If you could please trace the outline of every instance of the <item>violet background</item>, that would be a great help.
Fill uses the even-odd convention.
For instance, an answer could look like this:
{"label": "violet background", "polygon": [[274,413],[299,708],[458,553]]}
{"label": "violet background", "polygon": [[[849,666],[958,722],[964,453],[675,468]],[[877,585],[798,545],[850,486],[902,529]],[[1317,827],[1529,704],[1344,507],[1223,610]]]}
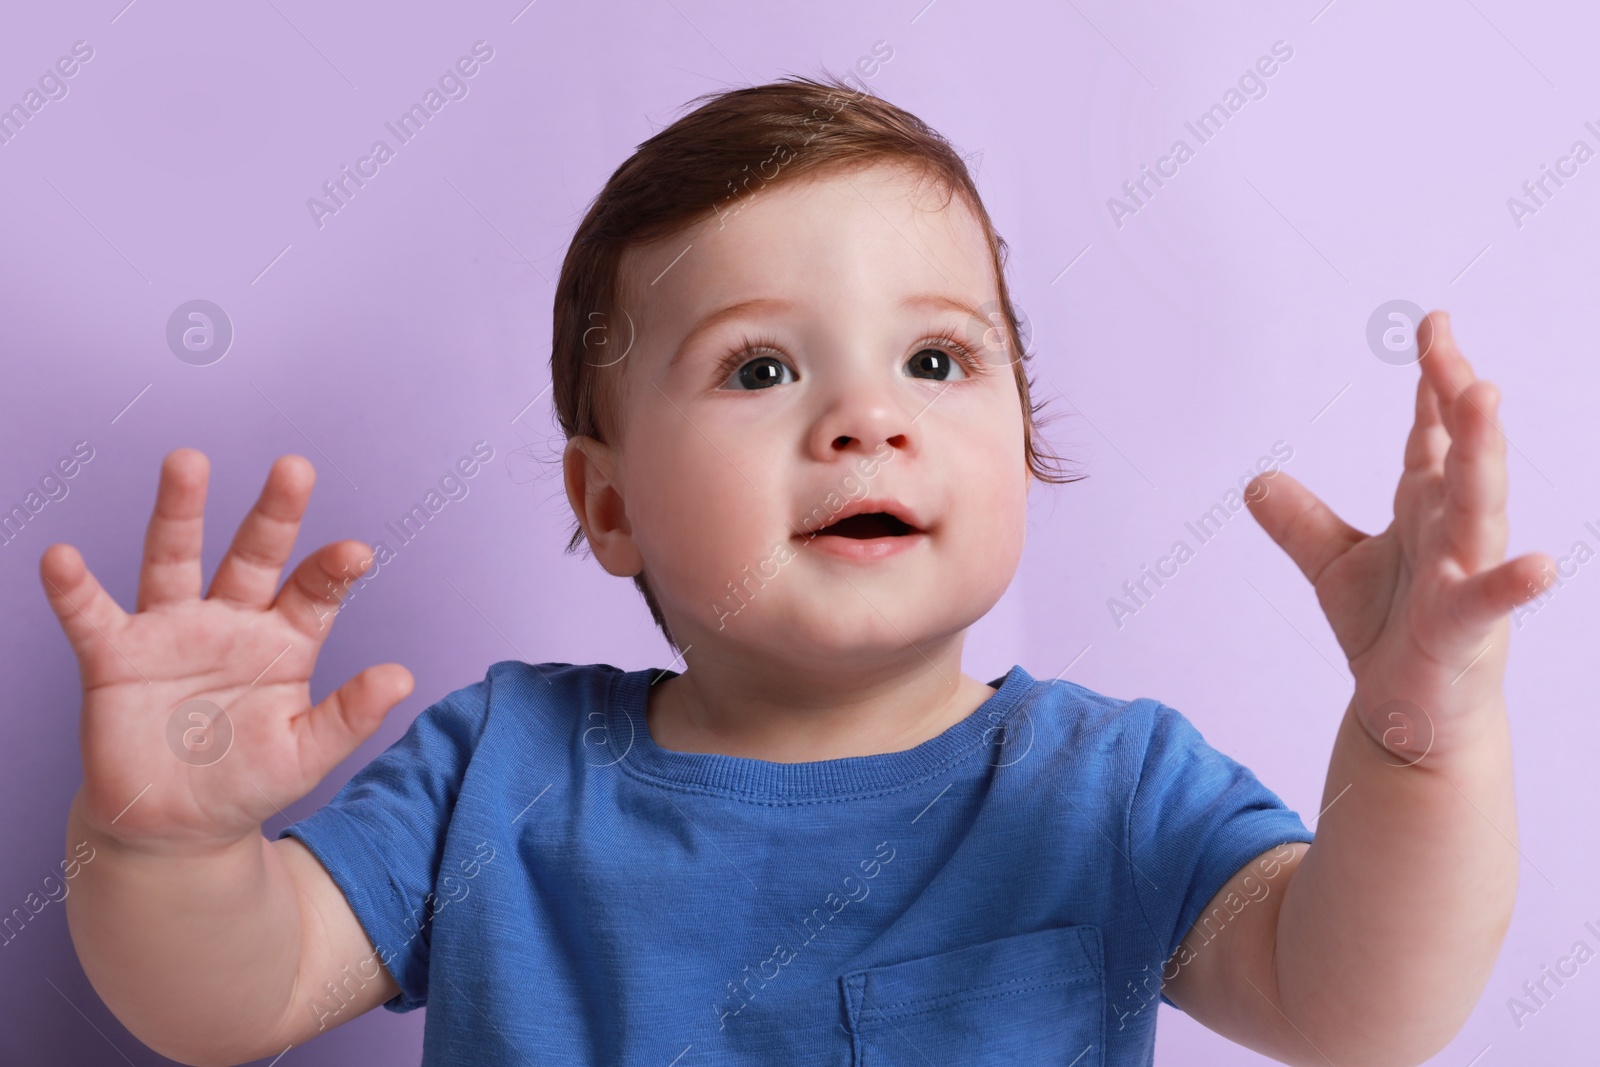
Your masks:
{"label": "violet background", "polygon": [[[561,550],[571,521],[553,461],[561,448],[547,393],[552,281],[581,212],[612,170],[697,93],[796,73],[847,72],[881,40],[894,52],[866,84],[930,122],[973,158],[987,206],[1010,245],[1013,294],[1031,321],[1042,393],[1061,414],[1044,432],[1092,477],[1034,495],[1026,556],[1008,594],[970,634],[965,670],[987,681],[1016,663],[1120,697],[1155,696],[1178,708],[1313,824],[1350,676],[1307,582],[1243,511],[1120,629],[1105,605],[1280,439],[1295,449],[1286,469],[1367,532],[1387,525],[1419,369],[1380,362],[1364,340],[1369,313],[1394,297],[1449,309],[1466,356],[1502,389],[1512,487],[1510,555],[1600,545],[1594,434],[1596,227],[1600,220],[1600,161],[1592,161],[1519,228],[1506,201],[1600,122],[1600,78],[1591,57],[1600,19],[1587,4],[1430,0],[1395,8],[1347,0],[1211,4],[922,0],[769,6],[690,0],[587,6],[553,0],[419,4],[105,2],[9,4],[0,17],[0,107],[17,100],[78,39],[95,55],[0,153],[0,508],[9,509],[80,439],[95,457],[0,555],[7,690],[0,805],[0,914],[22,904],[62,858],[65,813],[79,782],[76,664],[39,589],[38,557],[52,541],[72,542],[127,607],[162,455],[187,444],[212,458],[206,580],[277,454],[306,454],[320,475],[295,558],[332,539],[376,540],[481,438],[496,457],[349,605],[320,659],[314,700],[371,663],[402,661],[419,683],[381,731],[285,816],[309,815],[430,703],[505,658],[667,667],[671,658],[631,584]],[[1599,868],[1586,840],[1597,727],[1588,705],[1600,564],[1589,563],[1516,627],[1507,683],[1519,787],[1521,894],[1506,945],[1478,1008],[1437,1064],[1576,1063],[1591,1054],[1600,980],[1586,967],[1519,1029],[1505,1002],[1600,920]],[[76,963],[61,904],[52,903],[0,950],[5,1063],[162,1063],[106,1011]],[[339,214],[315,226],[305,201],[375,139],[480,38],[495,57]],[[1278,39],[1294,56],[1136,215],[1115,226],[1105,201],[1159,156]],[[282,1067],[416,1062],[425,1014],[375,1011],[283,1056]],[[237,332],[226,358],[202,368],[177,360],[163,337],[172,310],[194,297],[219,303]],[[1158,1064],[1268,1063],[1163,1006]]]}

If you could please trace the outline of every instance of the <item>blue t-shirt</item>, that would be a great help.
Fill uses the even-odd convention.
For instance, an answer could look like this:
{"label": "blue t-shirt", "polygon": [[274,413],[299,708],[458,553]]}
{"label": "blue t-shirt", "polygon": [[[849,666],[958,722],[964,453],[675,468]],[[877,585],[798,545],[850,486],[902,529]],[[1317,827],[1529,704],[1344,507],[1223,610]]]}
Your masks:
{"label": "blue t-shirt", "polygon": [[[426,1005],[423,1067],[543,1064],[918,1064],[1102,1067],[1151,1064],[1162,966],[1224,882],[1254,858],[1286,842],[1312,840],[1300,818],[1246,768],[1212,748],[1179,712],[1147,697],[1121,702],[1066,681],[1039,682],[1015,665],[977,711],[910,750],[795,764],[665,750],[652,741],[645,719],[648,686],[676,672],[506,660],[422,712],[398,741],[361,770],[320,810],[280,832],[300,839],[325,865],[402,991],[384,1006],[402,1012]],[[327,985],[318,1017],[338,1022],[339,994],[378,972],[372,961]]]}

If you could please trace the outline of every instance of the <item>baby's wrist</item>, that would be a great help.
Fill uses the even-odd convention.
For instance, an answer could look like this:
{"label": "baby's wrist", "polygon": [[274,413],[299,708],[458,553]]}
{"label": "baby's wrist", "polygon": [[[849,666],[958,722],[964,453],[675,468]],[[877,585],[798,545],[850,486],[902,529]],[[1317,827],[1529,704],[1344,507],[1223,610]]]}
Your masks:
{"label": "baby's wrist", "polygon": [[118,857],[190,860],[201,860],[243,853],[247,848],[256,847],[262,836],[259,826],[238,834],[211,836],[188,834],[165,835],[146,833],[127,833],[93,818],[88,814],[80,788],[69,809],[69,834],[74,841],[86,842],[89,847]]}
{"label": "baby's wrist", "polygon": [[1503,697],[1463,707],[1450,698],[1431,700],[1365,692],[1358,685],[1350,710],[1377,759],[1396,767],[1440,771],[1475,762],[1483,752],[1503,753],[1507,746],[1506,711]]}

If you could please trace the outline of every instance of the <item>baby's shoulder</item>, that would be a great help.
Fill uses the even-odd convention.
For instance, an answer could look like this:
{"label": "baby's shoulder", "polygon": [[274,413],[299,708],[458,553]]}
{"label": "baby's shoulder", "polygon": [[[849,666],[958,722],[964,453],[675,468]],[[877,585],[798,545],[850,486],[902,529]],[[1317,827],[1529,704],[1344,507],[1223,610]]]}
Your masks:
{"label": "baby's shoulder", "polygon": [[604,724],[607,708],[616,701],[623,683],[647,672],[626,672],[611,665],[503,660],[492,663],[480,680],[450,691],[423,710],[413,723],[410,732],[434,741],[445,741],[460,754],[473,758],[503,747],[514,735],[540,745],[573,735],[573,731]]}
{"label": "baby's shoulder", "polygon": [[1071,751],[1139,748],[1147,744],[1154,733],[1171,726],[1173,717],[1182,718],[1175,710],[1150,697],[1121,697],[1109,695],[1063,679],[1036,682],[1005,718],[1008,732],[1033,732],[1053,748]]}
{"label": "baby's shoulder", "polygon": [[1024,766],[1024,753],[1031,753],[1036,773],[1108,788],[1121,784],[1135,785],[1142,779],[1191,770],[1234,773],[1231,759],[1211,747],[1186,715],[1156,698],[1143,696],[1129,698],[1108,695],[1079,684],[1058,679],[1036,682],[1015,705],[1005,710],[991,727],[999,761]]}
{"label": "baby's shoulder", "polygon": [[508,658],[489,664],[483,684],[489,687],[491,696],[501,702],[538,706],[551,705],[569,707],[574,703],[602,703],[613,697],[616,685],[625,678],[643,672],[629,672],[608,663],[579,664],[553,661],[534,663]]}
{"label": "baby's shoulder", "polygon": [[642,698],[644,686],[642,680],[648,671],[627,671],[607,663],[528,662],[519,660],[501,660],[490,664],[482,683],[482,700],[489,718],[512,721],[524,728],[559,728],[564,734],[574,722],[591,718],[598,721],[612,708],[627,701],[633,690],[640,690],[632,696]]}

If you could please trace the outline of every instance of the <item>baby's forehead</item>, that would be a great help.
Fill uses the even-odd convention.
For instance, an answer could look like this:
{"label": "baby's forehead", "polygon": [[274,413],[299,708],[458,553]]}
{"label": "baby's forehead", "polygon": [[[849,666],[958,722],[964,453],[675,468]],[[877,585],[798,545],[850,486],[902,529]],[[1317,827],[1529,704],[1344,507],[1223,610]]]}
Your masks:
{"label": "baby's forehead", "polygon": [[704,218],[665,236],[629,245],[620,256],[617,284],[618,301],[635,323],[649,322],[654,329],[683,328],[714,310],[752,298],[779,297],[822,311],[843,304],[872,303],[887,306],[915,293],[941,293],[977,307],[996,298],[996,267],[989,229],[964,196],[902,166],[875,166],[803,176],[767,186],[708,212]]}

